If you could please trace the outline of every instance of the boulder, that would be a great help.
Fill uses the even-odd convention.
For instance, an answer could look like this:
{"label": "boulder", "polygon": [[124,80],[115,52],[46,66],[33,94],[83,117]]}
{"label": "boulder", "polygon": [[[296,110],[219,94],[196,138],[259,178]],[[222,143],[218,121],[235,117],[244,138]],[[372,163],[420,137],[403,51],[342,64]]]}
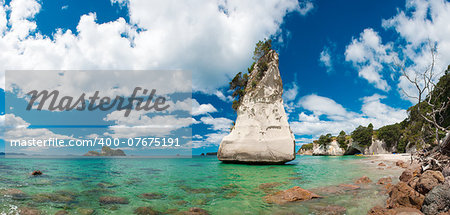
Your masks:
{"label": "boulder", "polygon": [[38,170],[36,170],[32,172],[31,175],[34,176],[39,176],[43,174],[42,171]]}
{"label": "boulder", "polygon": [[287,190],[280,191],[273,194],[270,194],[264,197],[264,199],[267,203],[284,204],[289,202],[293,202],[309,200],[315,198],[320,198],[322,197],[310,191],[301,188],[301,187],[296,186]]}
{"label": "boulder", "polygon": [[399,179],[400,181],[408,183],[414,176],[412,171],[407,169],[408,170],[403,171],[401,175],[400,174]]}
{"label": "boulder", "polygon": [[410,207],[413,208],[420,209],[424,200],[425,197],[421,194],[414,190],[414,189],[407,185],[407,183],[401,181],[397,184],[392,186],[389,191],[389,197],[387,201],[387,204],[388,208]]}
{"label": "boulder", "polygon": [[428,170],[427,170],[420,176],[415,187],[415,188],[419,193],[424,194],[428,193],[428,192],[436,186],[444,182],[444,177],[442,173],[438,171]]}
{"label": "boulder", "polygon": [[380,178],[377,183],[379,185],[386,185],[390,183],[392,183],[392,178],[390,177],[382,177],[384,178]]}
{"label": "boulder", "polygon": [[101,203],[102,205],[109,204],[127,204],[129,203],[128,199],[122,197],[108,196],[103,196],[99,198],[100,205]]}
{"label": "boulder", "polygon": [[235,124],[230,133],[221,141],[217,156],[219,160],[224,162],[243,163],[276,164],[284,163],[295,159],[295,139],[289,125],[287,116],[284,109],[282,96],[283,90],[282,81],[278,67],[278,54],[272,50],[260,59],[255,65],[253,71],[249,74],[249,78],[245,90],[245,94],[242,98],[239,106],[237,110],[237,118]]}
{"label": "boulder", "polygon": [[450,209],[450,185],[446,184],[442,184],[442,185],[435,186],[425,197],[424,204],[423,202],[422,210],[425,214],[436,215],[444,212],[448,212]]}
{"label": "boulder", "polygon": [[445,168],[444,166],[442,173],[444,177],[449,177],[450,175],[450,164],[448,164]]}
{"label": "boulder", "polygon": [[312,155],[319,156],[339,156],[344,155],[344,150],[340,148],[340,147],[337,141],[335,140],[333,140],[333,141],[329,143],[324,145],[320,145],[320,146],[314,149]]}
{"label": "boulder", "polygon": [[403,161],[400,160],[396,162],[396,166],[398,166],[402,168],[407,168],[408,166],[408,164]]}
{"label": "boulder", "polygon": [[380,166],[385,166],[387,165],[381,162],[377,165]]}
{"label": "boulder", "polygon": [[364,176],[360,178],[355,181],[355,184],[367,184],[372,182],[372,180],[366,176]]}

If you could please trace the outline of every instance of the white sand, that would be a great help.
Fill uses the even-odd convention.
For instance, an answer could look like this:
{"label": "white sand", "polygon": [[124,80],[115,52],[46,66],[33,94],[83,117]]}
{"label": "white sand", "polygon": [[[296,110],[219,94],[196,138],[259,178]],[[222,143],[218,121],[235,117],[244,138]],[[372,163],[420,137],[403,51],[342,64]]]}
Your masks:
{"label": "white sand", "polygon": [[411,154],[407,153],[402,153],[404,154],[386,154],[370,155],[366,156],[376,161],[394,161],[401,160],[405,162],[410,162],[411,160]]}

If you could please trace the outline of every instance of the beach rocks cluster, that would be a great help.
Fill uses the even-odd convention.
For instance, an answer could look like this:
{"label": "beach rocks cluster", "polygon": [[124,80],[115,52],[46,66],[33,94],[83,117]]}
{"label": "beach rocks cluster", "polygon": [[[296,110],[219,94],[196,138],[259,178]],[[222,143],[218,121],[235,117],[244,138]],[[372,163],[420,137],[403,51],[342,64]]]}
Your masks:
{"label": "beach rocks cluster", "polygon": [[237,119],[230,133],[224,137],[220,145],[217,155],[218,159],[224,162],[247,163],[259,163],[278,164],[287,162],[295,159],[295,139],[288,122],[282,99],[283,87],[278,66],[278,55],[275,51],[271,50],[255,64],[254,68],[249,75],[248,81],[245,89],[245,93],[237,110]]}
{"label": "beach rocks cluster", "polygon": [[396,165],[403,168],[406,168],[399,177],[400,182],[392,186],[389,182],[382,182],[387,185],[389,197],[386,203],[386,207],[375,207],[370,210],[368,214],[374,215],[377,214],[419,214],[442,215],[450,213],[450,184],[446,175],[450,174],[450,172],[445,171],[425,170],[423,168],[422,163],[414,163],[410,165],[404,162],[397,162]]}

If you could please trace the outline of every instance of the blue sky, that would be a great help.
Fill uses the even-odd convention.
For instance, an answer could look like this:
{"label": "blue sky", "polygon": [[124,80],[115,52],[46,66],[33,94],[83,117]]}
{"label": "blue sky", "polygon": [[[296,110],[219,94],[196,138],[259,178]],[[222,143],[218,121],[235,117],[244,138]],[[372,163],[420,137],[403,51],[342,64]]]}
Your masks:
{"label": "blue sky", "polygon": [[[298,1],[294,0],[266,1],[197,1],[189,3],[178,1],[155,2],[151,1],[65,0],[38,1],[30,0],[10,0],[0,3],[0,47],[4,47],[4,55],[0,55],[0,70],[29,69],[176,69],[192,71],[195,121],[192,125],[194,145],[193,154],[216,151],[222,137],[228,133],[231,122],[237,117],[231,108],[230,92],[226,90],[228,82],[237,72],[244,71],[251,63],[251,56],[256,41],[271,37],[280,56],[280,70],[284,85],[286,110],[298,145],[309,142],[321,134],[328,133],[336,134],[341,130],[351,132],[356,126],[372,123],[377,127],[401,121],[406,117],[406,109],[415,101],[405,96],[404,91],[413,92],[410,86],[392,66],[397,62],[405,62],[408,73],[424,69],[428,62],[427,41],[434,41],[437,45],[439,57],[437,64],[439,70],[450,63],[450,28],[448,22],[450,15],[450,2],[441,0],[381,1]],[[26,121],[26,116],[17,116]],[[58,133],[50,128],[49,132]],[[2,95],[1,103],[5,103]]]}

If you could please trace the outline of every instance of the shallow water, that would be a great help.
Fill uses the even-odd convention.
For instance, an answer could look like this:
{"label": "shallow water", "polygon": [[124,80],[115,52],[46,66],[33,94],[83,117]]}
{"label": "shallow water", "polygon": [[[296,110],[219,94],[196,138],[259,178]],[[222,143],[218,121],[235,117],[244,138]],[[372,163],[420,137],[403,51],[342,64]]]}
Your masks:
{"label": "shallow water", "polygon": [[[16,188],[26,193],[26,197],[13,199],[9,196],[0,196],[0,211],[4,214],[15,214],[18,207],[24,206],[37,208],[46,214],[53,214],[60,210],[64,209],[73,214],[77,214],[81,208],[95,209],[96,214],[132,214],[137,207],[147,206],[163,213],[185,211],[192,207],[199,207],[214,214],[321,214],[320,209],[327,205],[336,205],[345,207],[348,214],[364,214],[372,207],[385,201],[387,197],[380,185],[375,185],[376,180],[384,176],[398,176],[401,170],[395,167],[382,170],[369,159],[355,156],[327,157],[300,156],[288,165],[256,166],[229,164],[222,164],[214,156],[207,157],[194,157],[190,159],[113,159],[101,158],[87,159],[83,158],[69,159],[0,159],[0,188]],[[268,193],[297,186],[307,189],[318,189],[322,187],[350,183],[364,174],[374,180],[371,185],[362,186],[362,189],[336,194],[324,194],[325,198],[279,206],[263,202],[263,197]],[[129,204],[101,205],[98,199],[102,196],[115,196],[124,197],[129,200]],[[57,192],[70,196],[69,200],[41,200],[37,194]],[[156,199],[147,199],[140,197],[144,193],[157,193]],[[34,177],[29,175],[32,171],[38,169],[44,172],[43,176]],[[264,183],[274,183],[278,187],[263,189],[259,187]]]}

